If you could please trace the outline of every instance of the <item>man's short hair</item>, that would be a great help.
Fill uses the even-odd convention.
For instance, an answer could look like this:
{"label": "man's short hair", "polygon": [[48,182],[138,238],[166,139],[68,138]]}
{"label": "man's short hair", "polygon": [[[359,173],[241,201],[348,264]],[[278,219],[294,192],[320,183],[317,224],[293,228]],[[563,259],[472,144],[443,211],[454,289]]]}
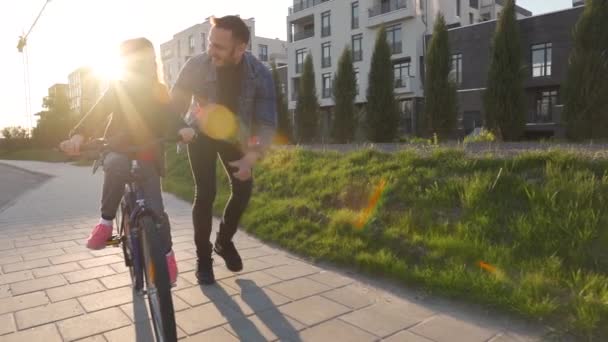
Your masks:
{"label": "man's short hair", "polygon": [[250,31],[248,27],[245,23],[240,17],[232,15],[228,15],[220,18],[214,17],[211,18],[211,22],[213,26],[219,28],[231,31],[232,34],[235,39],[248,45],[250,38]]}

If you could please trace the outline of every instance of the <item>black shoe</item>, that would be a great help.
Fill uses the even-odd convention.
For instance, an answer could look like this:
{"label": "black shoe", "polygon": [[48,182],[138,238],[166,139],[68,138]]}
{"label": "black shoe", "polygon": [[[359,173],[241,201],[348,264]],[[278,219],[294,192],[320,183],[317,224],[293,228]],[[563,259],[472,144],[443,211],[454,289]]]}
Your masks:
{"label": "black shoe", "polygon": [[196,277],[199,284],[204,285],[211,285],[215,283],[215,278],[213,268],[213,259],[209,257],[205,258],[197,258],[197,268]]}
{"label": "black shoe", "polygon": [[226,264],[227,269],[233,272],[239,272],[243,270],[243,264],[241,258],[232,241],[224,242],[216,241],[214,248],[215,253],[223,258]]}

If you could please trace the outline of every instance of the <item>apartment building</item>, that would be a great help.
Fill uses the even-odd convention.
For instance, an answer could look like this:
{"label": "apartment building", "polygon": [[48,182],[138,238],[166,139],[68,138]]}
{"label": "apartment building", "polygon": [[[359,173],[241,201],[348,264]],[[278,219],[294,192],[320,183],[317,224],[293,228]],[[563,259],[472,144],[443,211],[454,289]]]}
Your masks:
{"label": "apartment building", "polygon": [[104,86],[102,82],[98,79],[91,68],[85,67],[81,67],[68,74],[68,94],[70,109],[73,113],[79,117],[87,113],[96,102],[102,93]]}
{"label": "apartment building", "polygon": [[[401,113],[400,132],[405,135],[415,133],[417,113],[422,112],[423,96],[424,57],[426,36],[431,34],[437,12],[443,13],[449,27],[459,27],[494,19],[499,15],[503,2],[499,0],[320,0],[294,0],[293,6],[289,8],[287,18],[288,46],[287,50],[288,62],[289,109],[295,109],[300,77],[305,59],[308,54],[312,55],[315,67],[316,85],[322,109],[322,130],[327,133],[331,115],[331,109],[334,104],[332,97],[332,80],[336,71],[339,58],[346,46],[351,48],[357,77],[358,93],[356,101],[360,106],[366,102],[366,93],[372,55],[377,33],[382,26],[386,28],[388,42],[392,51],[392,60],[395,82],[395,92]],[[531,16],[530,12],[518,6],[518,17]]]}
{"label": "apartment building", "polygon": [[[531,139],[551,136],[564,137],[561,116],[562,101],[561,90],[567,75],[569,57],[573,46],[572,31],[584,9],[583,5],[572,8],[518,20],[523,62],[525,69],[524,89],[526,98],[526,136]],[[448,33],[454,69],[454,78],[457,82],[458,92],[459,112],[463,133],[467,134],[477,127],[483,125],[485,116],[482,95],[487,85],[487,71],[491,62],[490,49],[496,25],[496,20],[470,26],[452,29]],[[573,1],[573,5],[577,6],[581,1]]]}
{"label": "apartment building", "polygon": [[[178,74],[182,67],[189,58],[200,53],[207,51],[208,39],[211,26],[210,18],[208,18],[202,23],[194,25],[180,32],[175,34],[171,40],[162,44],[160,51],[163,67],[164,80],[167,85],[171,86],[175,83]],[[249,28],[251,36],[248,50],[260,60],[269,66],[273,62],[279,66],[283,66],[287,65],[287,43],[277,38],[273,39],[255,36],[255,18],[243,19]]]}

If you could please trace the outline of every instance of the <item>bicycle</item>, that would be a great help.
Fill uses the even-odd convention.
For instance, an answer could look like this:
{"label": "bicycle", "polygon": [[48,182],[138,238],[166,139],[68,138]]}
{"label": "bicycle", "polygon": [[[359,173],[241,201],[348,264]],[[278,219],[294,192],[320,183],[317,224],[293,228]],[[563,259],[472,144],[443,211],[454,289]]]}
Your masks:
{"label": "bicycle", "polygon": [[[147,295],[153,323],[156,340],[160,342],[172,342],[177,341],[177,333],[171,291],[171,287],[165,255],[161,246],[159,226],[161,219],[151,210],[146,207],[142,189],[140,185],[139,163],[136,159],[131,160],[130,178],[125,187],[125,191],[116,218],[116,233],[106,242],[106,246],[117,247],[122,247],[125,263],[130,273],[134,291],[140,295]],[[83,153],[92,152],[98,155],[93,165],[93,175],[97,170],[102,164],[105,157],[111,150],[109,142],[103,140],[97,140],[82,147]],[[127,153],[135,153],[144,147],[128,148]],[[159,139],[152,143],[164,142],[169,139]]]}

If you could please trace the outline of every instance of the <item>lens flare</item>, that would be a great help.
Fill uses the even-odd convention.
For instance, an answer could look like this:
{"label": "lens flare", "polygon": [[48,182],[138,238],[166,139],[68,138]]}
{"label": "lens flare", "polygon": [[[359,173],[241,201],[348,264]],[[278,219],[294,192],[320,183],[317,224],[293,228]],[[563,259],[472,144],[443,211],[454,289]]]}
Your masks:
{"label": "lens flare", "polygon": [[496,274],[497,270],[496,267],[482,261],[479,261],[478,266],[482,269],[490,273],[495,274]]}
{"label": "lens flare", "polygon": [[211,138],[219,140],[232,140],[237,137],[238,123],[235,115],[226,107],[222,105],[211,104],[203,107],[199,108],[199,129]]}
{"label": "lens flare", "polygon": [[361,213],[354,223],[355,227],[360,229],[364,227],[367,223],[378,204],[379,200],[384,192],[386,187],[386,180],[382,179],[376,187],[373,193],[368,202],[368,204],[364,211]]}

